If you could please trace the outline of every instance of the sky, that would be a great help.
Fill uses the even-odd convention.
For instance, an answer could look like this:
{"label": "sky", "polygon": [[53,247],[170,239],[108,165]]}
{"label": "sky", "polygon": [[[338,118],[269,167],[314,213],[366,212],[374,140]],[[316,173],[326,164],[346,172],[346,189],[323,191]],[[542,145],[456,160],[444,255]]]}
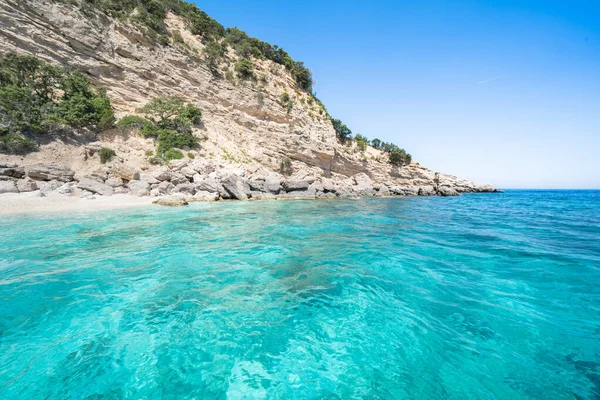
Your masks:
{"label": "sky", "polygon": [[288,1],[276,0],[195,0],[198,6],[226,27],[236,26],[253,36],[284,48],[295,60],[304,61],[314,74],[316,95],[323,101],[331,115],[347,124],[353,132],[395,143],[410,152],[414,160],[429,168],[503,188],[600,188],[600,2],[571,0],[462,1],[458,0],[385,1],[319,0]]}

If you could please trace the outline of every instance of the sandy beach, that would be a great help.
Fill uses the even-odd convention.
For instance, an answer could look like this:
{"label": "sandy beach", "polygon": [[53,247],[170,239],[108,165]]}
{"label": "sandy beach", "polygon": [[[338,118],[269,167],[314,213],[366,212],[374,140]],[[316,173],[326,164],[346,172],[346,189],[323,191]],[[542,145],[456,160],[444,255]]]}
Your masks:
{"label": "sandy beach", "polygon": [[149,197],[137,197],[129,195],[97,196],[93,199],[89,199],[73,196],[69,196],[52,193],[40,198],[39,192],[32,192],[30,193],[14,194],[12,193],[0,195],[0,215],[22,214],[47,213],[77,211],[88,211],[112,209],[151,205],[153,199]]}

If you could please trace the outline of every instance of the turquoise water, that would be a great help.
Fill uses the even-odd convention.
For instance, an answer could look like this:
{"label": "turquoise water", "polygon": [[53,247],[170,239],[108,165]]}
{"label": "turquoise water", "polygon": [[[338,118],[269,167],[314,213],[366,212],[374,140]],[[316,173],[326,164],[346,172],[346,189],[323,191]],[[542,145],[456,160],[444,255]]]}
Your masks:
{"label": "turquoise water", "polygon": [[196,204],[186,209],[148,208],[43,217],[2,217],[0,224],[0,399],[477,399],[600,399],[600,192],[584,191],[555,192],[511,191],[504,194],[467,195],[457,198],[422,198],[251,202]]}

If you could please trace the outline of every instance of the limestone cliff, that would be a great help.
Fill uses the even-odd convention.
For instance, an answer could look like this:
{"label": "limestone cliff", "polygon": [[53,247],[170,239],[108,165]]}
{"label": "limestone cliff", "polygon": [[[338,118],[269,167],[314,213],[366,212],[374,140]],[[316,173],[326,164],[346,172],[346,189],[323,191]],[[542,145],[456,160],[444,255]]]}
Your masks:
{"label": "limestone cliff", "polygon": [[[388,188],[380,193],[413,194],[444,194],[444,188],[461,192],[494,191],[492,186],[478,184],[426,169],[417,163],[402,167],[393,167],[387,161],[387,155],[370,147],[361,153],[354,145],[343,145],[338,142],[332,125],[321,106],[312,100],[310,95],[298,89],[294,80],[285,68],[268,60],[253,60],[257,79],[244,81],[229,74],[237,57],[230,48],[216,71],[210,69],[204,54],[204,43],[187,29],[182,19],[174,15],[167,16],[167,27],[173,33],[177,32],[183,40],[168,46],[162,46],[146,36],[133,24],[108,17],[102,13],[90,11],[83,12],[73,5],[44,0],[0,0],[0,56],[11,52],[35,55],[43,60],[84,71],[95,85],[105,87],[118,116],[133,112],[152,98],[162,96],[175,96],[200,106],[203,113],[203,125],[195,134],[202,138],[200,150],[194,152],[195,164],[211,164],[213,170],[234,170],[248,176],[258,170],[279,171],[283,160],[291,159],[293,174],[301,173],[352,185],[357,181],[348,182],[348,178],[365,174],[380,187],[383,183]],[[41,146],[39,151],[25,156],[0,155],[0,160],[5,164],[29,165],[42,162],[67,165],[82,177],[102,168],[109,174],[111,168],[121,164],[144,171],[155,169],[144,154],[155,147],[151,140],[113,130],[78,142],[64,141],[60,137]],[[93,150],[101,145],[113,148],[118,155],[114,165],[102,166]],[[293,97],[293,107],[289,111],[282,106],[280,98],[285,91]]]}

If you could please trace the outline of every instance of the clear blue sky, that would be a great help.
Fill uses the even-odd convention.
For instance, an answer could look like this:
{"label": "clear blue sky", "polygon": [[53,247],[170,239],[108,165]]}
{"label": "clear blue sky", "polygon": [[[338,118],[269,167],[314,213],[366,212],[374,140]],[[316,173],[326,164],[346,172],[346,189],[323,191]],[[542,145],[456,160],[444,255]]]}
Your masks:
{"label": "clear blue sky", "polygon": [[198,6],[227,27],[236,26],[253,36],[283,47],[297,60],[304,61],[313,72],[316,83],[315,90],[332,115],[342,120],[356,133],[396,143],[411,152],[415,160],[430,168],[506,188],[600,188],[600,1],[515,0],[511,1],[384,1],[312,0],[296,1],[196,0]]}

